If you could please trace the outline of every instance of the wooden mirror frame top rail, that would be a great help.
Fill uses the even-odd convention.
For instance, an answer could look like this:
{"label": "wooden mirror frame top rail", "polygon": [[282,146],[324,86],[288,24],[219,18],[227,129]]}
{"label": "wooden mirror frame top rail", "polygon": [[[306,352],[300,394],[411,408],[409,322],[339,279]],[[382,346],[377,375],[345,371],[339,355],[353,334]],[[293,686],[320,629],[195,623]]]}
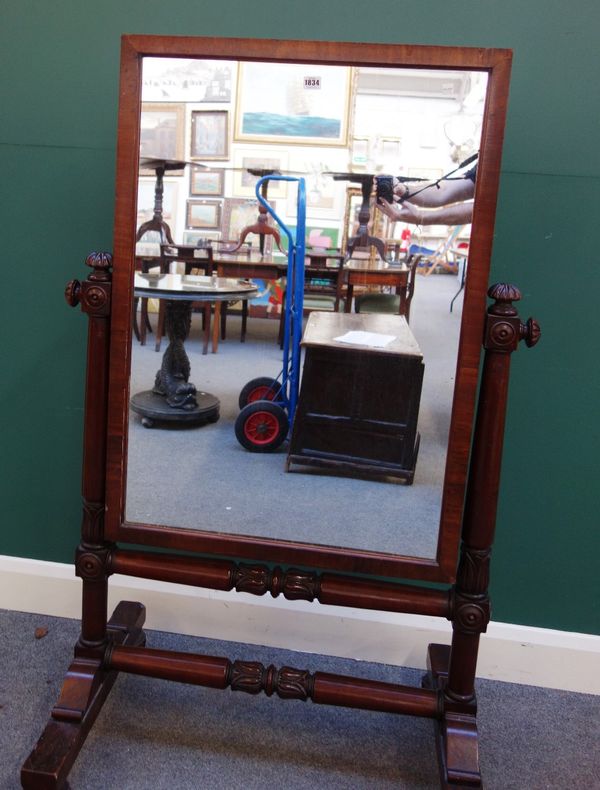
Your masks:
{"label": "wooden mirror frame top rail", "polygon": [[[59,698],[41,738],[22,768],[21,781],[26,788],[65,787],[70,769],[119,671],[207,686],[345,706],[431,718],[435,722],[442,787],[480,786],[474,683],[479,640],[489,621],[488,578],[495,523],[511,354],[523,339],[532,346],[541,335],[536,321],[522,322],[513,303],[521,298],[514,285],[487,285],[511,55],[507,50],[497,50],[312,42],[127,36],[123,38],[114,255],[92,252],[85,261],[92,271],[85,282],[72,281],[66,289],[67,302],[88,314],[88,358],[84,439],[82,539],[76,554],[76,574],[83,580],[81,633]],[[149,525],[130,525],[123,522],[126,463],[127,400],[131,339],[132,282],[137,169],[139,148],[140,70],[143,55],[269,60],[486,70],[489,78],[473,228],[472,247],[447,466],[445,500],[459,494],[442,525],[436,561],[206,533],[191,535],[188,531]],[[259,663],[157,650],[145,646],[143,603],[121,602],[109,619],[107,606],[109,578],[114,573],[222,590],[285,596],[293,616],[293,600],[442,617],[452,622],[452,644],[428,646],[428,672],[419,688],[291,668],[266,667]],[[385,576],[451,583],[445,590],[380,579]],[[482,345],[484,350],[476,419],[472,428]]]}

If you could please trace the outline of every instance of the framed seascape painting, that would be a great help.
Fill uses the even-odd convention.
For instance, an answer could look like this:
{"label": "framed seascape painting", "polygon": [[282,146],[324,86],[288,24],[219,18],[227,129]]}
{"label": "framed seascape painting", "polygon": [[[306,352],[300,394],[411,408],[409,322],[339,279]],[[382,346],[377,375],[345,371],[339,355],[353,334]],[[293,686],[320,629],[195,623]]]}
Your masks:
{"label": "framed seascape painting", "polygon": [[277,79],[273,80],[273,71],[270,63],[250,62],[239,63],[235,136],[238,141],[282,142],[288,144],[346,146],[348,138],[349,113],[352,79],[352,69],[344,66],[291,64],[286,62],[277,65]]}

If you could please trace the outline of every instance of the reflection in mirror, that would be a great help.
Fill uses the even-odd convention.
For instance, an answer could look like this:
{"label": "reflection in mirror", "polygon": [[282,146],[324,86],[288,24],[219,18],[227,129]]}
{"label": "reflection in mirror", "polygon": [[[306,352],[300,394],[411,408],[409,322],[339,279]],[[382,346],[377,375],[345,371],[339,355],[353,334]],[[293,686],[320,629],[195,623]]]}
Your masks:
{"label": "reflection in mirror", "polygon": [[[453,226],[392,221],[368,198],[368,234],[383,245],[357,243],[346,261],[349,240],[361,232],[365,176],[389,173],[407,182],[411,193],[451,173],[458,179],[470,168],[459,165],[479,149],[487,76],[481,72],[144,58],[140,156],[171,161],[164,171],[142,164],[139,177],[137,227],[153,218],[161,220],[141,235],[136,248],[136,271],[196,277],[178,299],[193,306],[190,331],[180,330],[200,404],[207,395],[205,418],[174,422],[144,417],[134,408],[129,421],[126,518],[130,521],[433,558],[436,554],[470,231],[468,222]],[[235,437],[243,385],[257,377],[277,377],[282,369],[281,315],[286,286],[286,241],[282,232],[281,253],[276,235],[249,233],[234,254],[244,229],[256,223],[259,211],[253,188],[260,168],[304,177],[307,186],[305,313],[366,310],[409,315],[408,344],[423,373],[422,388],[410,396],[417,399],[412,438],[414,475],[382,474],[377,465],[358,467],[286,466],[287,443],[274,452],[248,452]],[[161,298],[161,277],[141,279],[138,273],[130,388],[131,396],[152,390],[169,339],[163,336],[165,319],[177,322],[177,300]],[[297,182],[273,181],[267,198],[286,225],[295,230],[297,219]],[[378,400],[394,409],[393,365],[389,380],[381,379]],[[352,395],[354,412],[360,413],[363,389],[359,370]],[[210,287],[214,270],[223,293],[209,301],[200,288]],[[243,278],[256,286],[241,294],[234,290]],[[402,306],[395,290],[400,281],[405,291]],[[185,408],[186,386],[174,408]]]}

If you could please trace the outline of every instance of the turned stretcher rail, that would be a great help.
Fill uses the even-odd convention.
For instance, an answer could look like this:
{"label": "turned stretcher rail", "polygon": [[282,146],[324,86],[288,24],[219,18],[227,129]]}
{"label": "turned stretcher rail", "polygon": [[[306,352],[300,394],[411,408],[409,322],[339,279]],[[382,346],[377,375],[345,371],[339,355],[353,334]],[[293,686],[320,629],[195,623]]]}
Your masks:
{"label": "turned stretcher rail", "polygon": [[423,689],[371,680],[318,672],[314,673],[289,667],[276,668],[272,665],[265,666],[259,662],[233,661],[225,658],[140,647],[116,646],[108,653],[105,663],[107,669],[219,689],[227,688],[252,694],[263,692],[268,696],[275,694],[283,699],[311,700],[315,703],[432,718],[439,718],[444,710],[438,691]]}

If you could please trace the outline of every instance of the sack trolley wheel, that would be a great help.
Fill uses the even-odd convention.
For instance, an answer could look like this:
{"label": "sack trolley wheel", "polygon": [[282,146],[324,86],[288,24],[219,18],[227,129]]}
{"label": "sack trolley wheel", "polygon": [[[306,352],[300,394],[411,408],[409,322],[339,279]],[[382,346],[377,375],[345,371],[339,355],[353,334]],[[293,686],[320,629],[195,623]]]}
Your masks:
{"label": "sack trolley wheel", "polygon": [[257,400],[246,405],[240,412],[235,423],[235,436],[244,448],[252,452],[272,452],[279,448],[286,438],[289,430],[289,423],[286,411],[283,407],[269,400]]}
{"label": "sack trolley wheel", "polygon": [[264,377],[258,377],[249,381],[241,390],[238,403],[240,409],[242,409],[247,405],[258,400],[278,401],[281,389],[281,385],[276,378]]}

